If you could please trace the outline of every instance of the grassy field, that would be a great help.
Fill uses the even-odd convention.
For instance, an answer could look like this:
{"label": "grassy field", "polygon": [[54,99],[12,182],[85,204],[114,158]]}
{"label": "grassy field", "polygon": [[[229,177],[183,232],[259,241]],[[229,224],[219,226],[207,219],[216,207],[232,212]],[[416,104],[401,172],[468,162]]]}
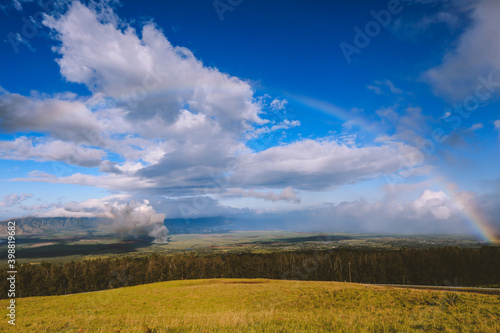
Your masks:
{"label": "grassy field", "polygon": [[[500,332],[500,301],[499,296],[437,291],[394,289],[383,287],[334,282],[307,282],[255,279],[215,279],[174,281],[82,294],[17,299],[17,332],[240,332]],[[0,331],[10,331],[5,317],[0,324]],[[8,300],[1,300],[0,307],[5,309]]]}

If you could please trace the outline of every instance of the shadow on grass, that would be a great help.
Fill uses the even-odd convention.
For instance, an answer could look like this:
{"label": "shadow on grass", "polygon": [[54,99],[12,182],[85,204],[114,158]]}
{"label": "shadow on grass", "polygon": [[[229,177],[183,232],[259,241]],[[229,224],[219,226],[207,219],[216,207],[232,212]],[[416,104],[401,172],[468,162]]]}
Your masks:
{"label": "shadow on grass", "polygon": [[356,238],[354,237],[343,235],[319,235],[317,236],[299,237],[279,238],[275,238],[265,241],[256,241],[248,243],[239,243],[242,244],[254,244],[267,245],[271,245],[279,243],[298,243],[316,241],[332,241],[351,240]]}

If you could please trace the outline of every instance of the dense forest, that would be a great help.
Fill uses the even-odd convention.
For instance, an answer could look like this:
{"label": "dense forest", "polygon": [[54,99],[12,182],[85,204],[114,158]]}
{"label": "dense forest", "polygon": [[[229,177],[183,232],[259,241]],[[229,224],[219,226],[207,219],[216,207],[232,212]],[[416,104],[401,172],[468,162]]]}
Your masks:
{"label": "dense forest", "polygon": [[[302,280],[349,281],[363,283],[377,283],[480,286],[500,284],[500,247],[483,247],[479,249],[451,247],[425,249],[401,249],[396,251],[354,250],[342,250],[287,252],[277,252],[260,254],[250,253],[204,254],[190,253],[170,255],[153,254],[145,257],[124,257],[96,259],[60,264],[43,263],[39,264],[24,264],[17,267],[17,297],[65,294],[92,291],[170,280],[214,278],[264,278]],[[1,289],[8,290],[7,268],[0,273]],[[1,297],[6,297],[7,292],[3,292]]]}

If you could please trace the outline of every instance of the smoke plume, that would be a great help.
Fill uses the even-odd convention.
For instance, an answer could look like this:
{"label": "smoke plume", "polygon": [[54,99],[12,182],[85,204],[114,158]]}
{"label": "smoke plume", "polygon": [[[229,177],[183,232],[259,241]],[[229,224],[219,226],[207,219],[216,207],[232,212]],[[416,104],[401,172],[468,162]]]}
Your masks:
{"label": "smoke plume", "polygon": [[165,214],[158,214],[150,204],[148,200],[144,200],[143,203],[132,201],[128,203],[121,204],[116,202],[108,206],[115,222],[111,226],[116,234],[127,235],[135,237],[146,234],[147,235],[154,238],[153,243],[167,243],[168,230],[164,224]]}

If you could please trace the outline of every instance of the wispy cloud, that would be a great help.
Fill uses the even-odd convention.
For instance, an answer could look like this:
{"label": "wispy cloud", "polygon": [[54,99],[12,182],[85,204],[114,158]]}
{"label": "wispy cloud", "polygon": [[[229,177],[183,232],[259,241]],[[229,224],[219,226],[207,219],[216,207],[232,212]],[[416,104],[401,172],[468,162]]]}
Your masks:
{"label": "wispy cloud", "polygon": [[493,124],[494,124],[495,129],[497,130],[499,134],[499,139],[500,137],[500,120],[495,120]]}
{"label": "wispy cloud", "polygon": [[0,207],[4,207],[11,208],[20,204],[24,201],[33,197],[33,195],[31,194],[11,194],[3,197],[0,201]]}

